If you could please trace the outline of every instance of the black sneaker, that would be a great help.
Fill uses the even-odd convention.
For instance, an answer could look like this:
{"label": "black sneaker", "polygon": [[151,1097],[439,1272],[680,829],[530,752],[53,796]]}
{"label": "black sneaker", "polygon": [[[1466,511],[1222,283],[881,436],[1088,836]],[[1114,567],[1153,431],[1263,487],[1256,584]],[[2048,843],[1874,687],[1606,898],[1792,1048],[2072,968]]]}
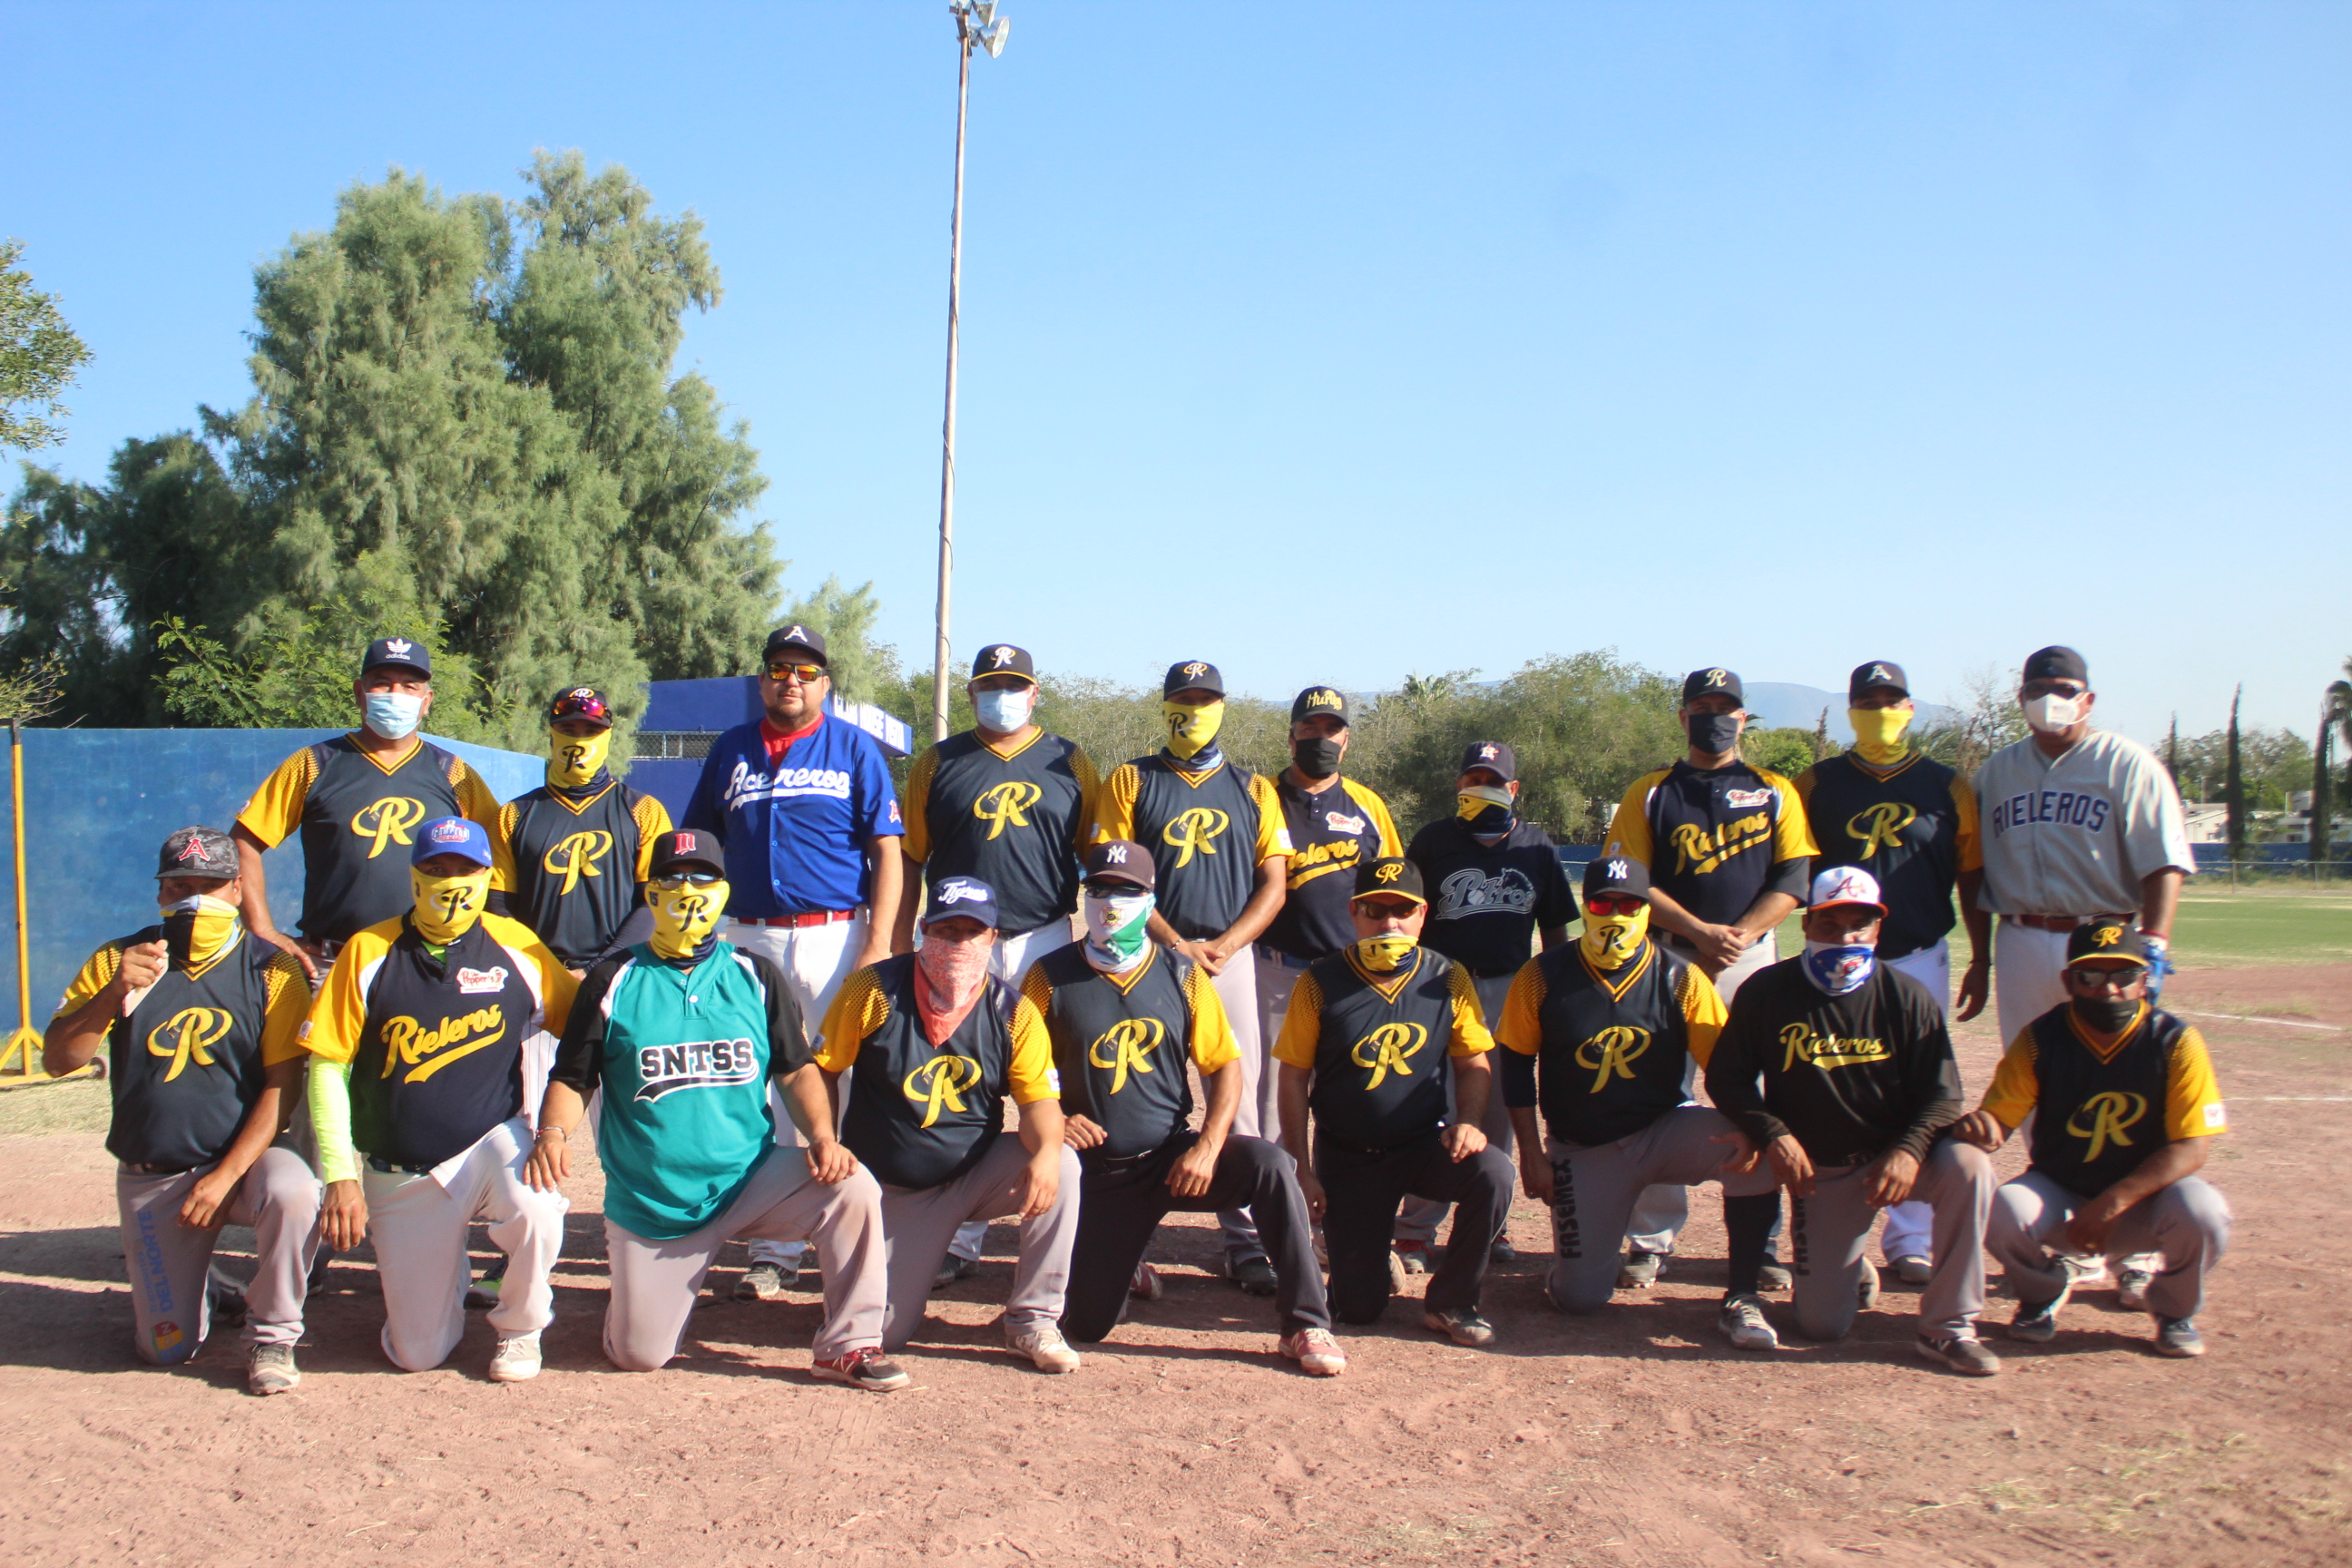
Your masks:
{"label": "black sneaker", "polygon": [[1759,1282],[1760,1290],[1776,1293],[1790,1291],[1793,1286],[1793,1276],[1789,1268],[1775,1263],[1767,1262],[1759,1270]]}
{"label": "black sneaker", "polygon": [[1497,1237],[1491,1247],[1489,1257],[1490,1265],[1501,1266],[1513,1264],[1518,1261],[1520,1256],[1507,1237]]}
{"label": "black sneaker", "polygon": [[1620,1289],[1643,1289],[1653,1288],[1661,1273],[1664,1255],[1630,1247],[1622,1258],[1616,1286]]}
{"label": "black sneaker", "polygon": [[2154,1347],[2158,1354],[2177,1358],[2192,1358],[2205,1354],[2205,1344],[2191,1318],[2170,1319],[2157,1315],[2157,1332]]}
{"label": "black sneaker", "polygon": [[2021,1302],[2004,1331],[2008,1338],[2027,1342],[2041,1343],[2048,1342],[2054,1338],[2057,1313],[2068,1298],[2063,1291],[2057,1298],[2039,1303]]}
{"label": "black sneaker", "polygon": [[471,1310],[487,1310],[497,1306],[499,1300],[499,1290],[510,1259],[506,1254],[499,1254],[486,1267],[479,1277],[470,1284],[464,1300],[465,1307]]}
{"label": "black sneaker", "polygon": [[1227,1257],[1225,1273],[1244,1293],[1255,1297],[1271,1297],[1278,1289],[1278,1278],[1269,1260],[1261,1255],[1238,1258]]}
{"label": "black sneaker", "polygon": [[975,1259],[965,1258],[950,1253],[942,1261],[930,1286],[933,1292],[948,1289],[961,1281],[974,1277],[980,1271],[980,1262]]}
{"label": "black sneaker", "polygon": [[779,1300],[784,1298],[786,1284],[781,1268],[776,1263],[761,1261],[751,1265],[735,1287],[734,1299],[738,1300]]}

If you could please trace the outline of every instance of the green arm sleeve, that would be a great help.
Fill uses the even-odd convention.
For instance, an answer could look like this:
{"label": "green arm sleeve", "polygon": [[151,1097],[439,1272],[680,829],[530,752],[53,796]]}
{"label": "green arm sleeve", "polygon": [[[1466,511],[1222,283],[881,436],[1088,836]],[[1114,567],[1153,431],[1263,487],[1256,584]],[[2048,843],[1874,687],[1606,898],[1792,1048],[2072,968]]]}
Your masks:
{"label": "green arm sleeve", "polygon": [[359,1179],[358,1161],[352,1142],[350,1089],[351,1065],[313,1056],[310,1065],[308,1100],[318,1146],[321,1179],[328,1183]]}

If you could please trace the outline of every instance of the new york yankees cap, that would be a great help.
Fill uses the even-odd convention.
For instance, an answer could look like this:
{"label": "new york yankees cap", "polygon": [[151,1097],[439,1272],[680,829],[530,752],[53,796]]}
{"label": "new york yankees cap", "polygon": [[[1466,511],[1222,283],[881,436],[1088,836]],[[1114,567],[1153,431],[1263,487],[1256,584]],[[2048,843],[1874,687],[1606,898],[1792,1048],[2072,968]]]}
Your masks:
{"label": "new york yankees cap", "polygon": [[822,634],[797,623],[772,632],[767,640],[762,651],[763,661],[784,652],[797,652],[806,656],[809,661],[829,668],[825,639]]}
{"label": "new york yankees cap", "polygon": [[1380,858],[1362,863],[1357,869],[1352,899],[1379,895],[1402,897],[1418,903],[1426,904],[1424,885],[1419,868],[1411,860],[1399,857]]}
{"label": "new york yankees cap", "polygon": [[1485,769],[1494,772],[1506,783],[1515,781],[1517,777],[1515,751],[1507,744],[1497,740],[1473,741],[1465,750],[1459,772],[1465,774],[1475,769]]}
{"label": "new york yankees cap", "polygon": [[1226,695],[1221,674],[1214,665],[1201,660],[1188,660],[1171,665],[1163,682],[1163,698],[1170,697],[1181,690],[1197,689],[1210,691],[1220,697]]}
{"label": "new york yankees cap", "polygon": [[1885,910],[1885,907],[1879,883],[1871,874],[1856,867],[1843,866],[1824,869],[1812,879],[1808,900],[1809,909],[1817,910],[1843,905],[1859,905]]}
{"label": "new york yankees cap", "polygon": [[658,835],[649,864],[649,876],[659,878],[687,868],[704,869],[724,878],[726,871],[723,849],[716,837],[702,829],[678,828]]}
{"label": "new york yankees cap", "polygon": [[1604,854],[1589,862],[1582,879],[1582,896],[1587,900],[1602,896],[1636,898],[1650,902],[1652,885],[1648,868],[1644,862],[1630,856]]}
{"label": "new york yankees cap", "polygon": [[431,673],[431,658],[429,649],[421,642],[403,637],[387,637],[372,641],[365,650],[361,668],[362,675],[383,666],[399,666],[411,668],[429,677]]}
{"label": "new york yankees cap", "polygon": [[1873,689],[1892,688],[1906,698],[1910,695],[1906,673],[1901,666],[1891,661],[1878,660],[1855,667],[1849,679],[1849,700],[1857,700]]}
{"label": "new york yankees cap", "polygon": [[173,832],[163,844],[159,856],[157,880],[176,877],[235,879],[241,873],[234,839],[228,834],[205,826],[191,826]]}
{"label": "new york yankees cap", "polygon": [[975,878],[959,876],[942,879],[931,887],[922,923],[927,928],[949,918],[970,918],[992,930],[999,928],[999,911],[995,894],[990,885]]}
{"label": "new york yankees cap", "polygon": [[482,825],[460,816],[447,816],[426,822],[418,832],[412,849],[411,866],[444,854],[460,855],[487,868],[494,863],[488,833]]}
{"label": "new york yankees cap", "polygon": [[1083,859],[1084,879],[1122,879],[1146,891],[1155,890],[1156,868],[1150,851],[1137,842],[1120,839],[1106,839],[1089,847]]}
{"label": "new york yankees cap", "polygon": [[2077,925],[2068,938],[2066,967],[2093,959],[2121,960],[2144,967],[2152,966],[2146,941],[2127,920],[2104,917]]}
{"label": "new york yankees cap", "polygon": [[1344,728],[1351,723],[1350,706],[1345,694],[1333,687],[1325,685],[1308,688],[1299,692],[1294,700],[1290,714],[1291,722],[1296,723],[1311,716],[1327,715],[1338,718]]}
{"label": "new york yankees cap", "polygon": [[1685,705],[1698,698],[1712,695],[1727,695],[1744,706],[1744,690],[1738,672],[1720,667],[1692,670],[1686,677],[1682,687],[1682,700]]}
{"label": "new york yankees cap", "polygon": [[1036,679],[1031,655],[1026,650],[1013,645],[994,644],[982,648],[975,658],[971,677],[975,681],[984,677],[995,675],[1015,675],[1034,685]]}

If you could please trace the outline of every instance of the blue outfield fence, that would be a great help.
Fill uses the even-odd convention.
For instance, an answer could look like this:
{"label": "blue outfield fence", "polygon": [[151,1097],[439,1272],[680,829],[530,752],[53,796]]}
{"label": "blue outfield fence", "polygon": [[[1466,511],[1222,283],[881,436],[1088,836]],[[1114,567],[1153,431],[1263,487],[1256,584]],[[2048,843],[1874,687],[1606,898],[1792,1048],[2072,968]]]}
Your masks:
{"label": "blue outfield fence", "polygon": [[[74,973],[100,943],[153,922],[155,857],[165,837],[177,828],[197,823],[226,830],[258,784],[281,761],[302,747],[349,731],[339,730],[126,730],[29,729],[24,730],[26,876],[33,1026],[42,1028]],[[476,769],[502,802],[538,786],[544,779],[544,758],[428,736]],[[299,846],[292,837],[264,858],[272,915],[282,931],[295,930],[305,880]],[[5,1026],[15,1027],[17,984],[12,942],[7,952]],[[14,878],[15,839],[3,832],[6,878]],[[14,766],[9,753],[0,752],[0,771]]]}

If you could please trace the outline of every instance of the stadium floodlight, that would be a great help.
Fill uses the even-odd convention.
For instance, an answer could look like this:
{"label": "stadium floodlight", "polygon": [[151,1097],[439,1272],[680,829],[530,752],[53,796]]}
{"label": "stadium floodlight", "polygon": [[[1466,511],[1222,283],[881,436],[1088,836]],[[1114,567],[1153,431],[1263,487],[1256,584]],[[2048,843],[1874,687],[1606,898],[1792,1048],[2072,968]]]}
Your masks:
{"label": "stadium floodlight", "polygon": [[950,702],[950,611],[952,562],[952,521],[960,308],[961,250],[965,153],[965,138],[971,61],[976,45],[992,58],[1001,57],[1009,33],[1009,17],[999,15],[999,0],[950,0],[949,8],[957,25],[960,63],[954,185],[951,225],[948,343],[945,384],[933,709],[935,742],[948,738]]}

